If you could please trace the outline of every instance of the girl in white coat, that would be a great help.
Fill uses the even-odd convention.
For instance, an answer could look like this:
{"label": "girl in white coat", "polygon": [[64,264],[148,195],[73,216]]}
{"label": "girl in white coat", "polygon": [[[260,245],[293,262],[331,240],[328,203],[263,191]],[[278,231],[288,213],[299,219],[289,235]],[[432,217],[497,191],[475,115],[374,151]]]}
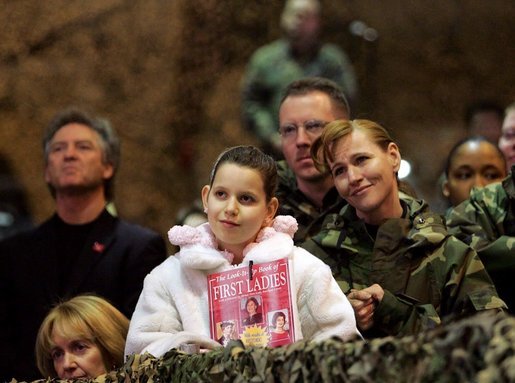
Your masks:
{"label": "girl in white coat", "polygon": [[157,267],[145,278],[144,287],[131,320],[125,351],[126,354],[149,352],[158,358],[172,348],[178,348],[183,343],[196,343],[203,349],[212,349],[221,346],[216,340],[211,339],[210,334],[207,276],[212,273],[219,272],[246,265],[251,261],[256,264],[288,257],[292,266],[293,285],[296,299],[296,339],[306,338],[317,341],[336,335],[347,341],[359,335],[353,311],[349,302],[333,278],[330,268],[313,255],[301,248],[294,246],[292,238],[297,226],[295,219],[289,216],[274,217],[278,207],[278,201],[274,196],[277,183],[276,161],[253,146],[237,146],[224,151],[214,164],[209,184],[202,188],[202,201],[208,217],[208,222],[196,228],[185,226],[175,226],[167,233],[172,244],[180,246],[180,251]]}

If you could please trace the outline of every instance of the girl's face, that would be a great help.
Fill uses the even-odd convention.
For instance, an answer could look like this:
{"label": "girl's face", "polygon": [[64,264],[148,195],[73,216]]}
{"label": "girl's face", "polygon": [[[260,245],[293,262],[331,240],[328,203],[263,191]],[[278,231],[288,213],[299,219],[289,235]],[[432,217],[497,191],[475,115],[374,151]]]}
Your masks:
{"label": "girl's face", "polygon": [[336,187],[340,195],[352,206],[356,209],[357,215],[367,223],[376,224],[387,218],[395,216],[399,202],[396,176],[400,163],[400,154],[397,145],[391,142],[385,152],[379,146],[370,140],[366,133],[355,129],[351,134],[335,142],[333,146],[334,161],[329,163]]}
{"label": "girl's face", "polygon": [[97,345],[88,340],[80,339],[70,339],[62,336],[54,330],[52,334],[52,340],[54,344],[51,354],[55,371],[60,379],[66,379],[89,378],[93,379],[107,372],[103,360],[101,352]]}
{"label": "girl's face", "polygon": [[202,189],[202,197],[204,206],[207,210],[209,224],[217,240],[219,249],[231,252],[235,257],[233,263],[241,263],[243,250],[248,244],[253,242],[261,228],[271,223],[277,209],[278,201],[274,196],[268,204],[267,201],[262,178],[257,170],[237,165],[233,163],[225,163],[219,166],[211,187],[207,185]]}
{"label": "girl's face", "polygon": [[458,148],[450,164],[448,172],[448,178],[443,185],[443,193],[449,200],[454,207],[468,198],[472,187],[483,187],[491,183],[502,180],[506,175],[506,170],[505,165],[494,145],[487,142],[467,142]]}
{"label": "girl's face", "polygon": [[250,300],[249,302],[248,300],[246,307],[249,314],[252,315],[256,313],[257,307],[254,301]]}

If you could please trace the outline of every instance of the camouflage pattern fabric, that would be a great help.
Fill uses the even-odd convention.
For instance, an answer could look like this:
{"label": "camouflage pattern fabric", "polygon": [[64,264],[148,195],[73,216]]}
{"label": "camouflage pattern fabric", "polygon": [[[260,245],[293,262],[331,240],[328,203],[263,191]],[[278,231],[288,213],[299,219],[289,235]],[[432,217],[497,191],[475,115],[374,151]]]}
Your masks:
{"label": "camouflage pattern fabric", "polygon": [[515,165],[509,175],[500,183],[494,183],[482,188],[472,189],[469,199],[449,211],[446,218],[449,231],[459,238],[468,243],[477,250],[482,250],[486,247],[490,248],[492,252],[507,252],[515,256]]}
{"label": "camouflage pattern fabric", "polygon": [[[93,380],[80,380],[84,382],[109,383],[142,382],[152,383],[163,382],[275,382],[288,383],[311,382],[327,383],[331,382],[360,383],[372,382],[393,383],[450,383],[461,382],[498,383],[515,381],[515,317],[504,314],[493,315],[486,311],[472,317],[444,324],[436,329],[404,337],[387,337],[364,341],[343,342],[335,338],[318,343],[299,341],[291,345],[271,349],[245,348],[241,342],[233,341],[224,349],[192,355],[173,349],[159,359],[147,354],[130,356],[123,367]],[[67,382],[59,379],[49,379],[36,382]]]}
{"label": "camouflage pattern fabric", "polygon": [[489,309],[506,309],[505,304],[499,297],[482,263],[473,249],[447,233],[442,217],[429,211],[427,204],[400,193],[401,201],[405,213],[402,218],[386,220],[378,229],[375,241],[369,234],[365,223],[356,216],[355,209],[349,205],[345,206],[340,213],[328,216],[323,231],[302,245],[329,265],[333,271],[333,275],[346,295],[352,288],[361,289],[377,283],[385,290],[384,297],[375,309],[374,326],[363,334],[367,339],[388,335],[401,335],[414,334],[424,329],[435,327],[446,317],[472,314],[477,311]]}
{"label": "camouflage pattern fabric", "polygon": [[297,231],[294,236],[294,241],[297,245],[305,241],[320,232],[326,215],[339,212],[346,203],[339,195],[335,188],[331,189],[327,194],[324,199],[322,208],[318,208],[298,189],[294,173],[288,166],[285,161],[277,161],[279,183],[276,195],[280,202],[278,212],[279,215],[292,215],[297,221],[299,226]]}
{"label": "camouflage pattern fabric", "polygon": [[243,81],[242,98],[242,111],[246,126],[263,142],[270,142],[273,138],[278,136],[278,120],[279,104],[282,97],[283,89],[293,81],[308,76],[315,76],[327,78],[334,81],[341,86],[347,97],[351,100],[357,96],[357,82],[355,73],[350,61],[344,52],[334,44],[323,44],[315,57],[311,61],[299,63],[291,54],[289,43],[284,39],[279,39],[256,50],[249,61]]}
{"label": "camouflage pattern fabric", "polygon": [[515,313],[515,292],[512,281],[515,271],[515,165],[508,176],[500,183],[495,183],[479,189],[473,189],[468,199],[447,213],[447,225],[450,232],[476,249],[479,255],[497,288],[500,296],[506,301],[511,312]]}

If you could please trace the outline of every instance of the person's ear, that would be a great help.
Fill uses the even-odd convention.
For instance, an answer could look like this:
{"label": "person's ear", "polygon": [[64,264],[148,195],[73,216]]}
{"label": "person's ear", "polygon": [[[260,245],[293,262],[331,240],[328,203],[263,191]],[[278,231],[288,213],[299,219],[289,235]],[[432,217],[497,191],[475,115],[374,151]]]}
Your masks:
{"label": "person's ear", "polygon": [[395,174],[396,173],[398,172],[400,168],[401,158],[400,151],[398,147],[395,143],[391,142],[388,145],[387,152],[389,160],[393,168]]}
{"label": "person's ear", "polygon": [[106,164],[104,168],[103,174],[103,178],[106,180],[111,179],[114,173],[114,168],[112,164]]}
{"label": "person's ear", "polygon": [[277,198],[273,197],[270,201],[267,206],[267,211],[263,224],[263,226],[270,226],[274,218],[279,206],[279,202]]}
{"label": "person's ear", "polygon": [[450,193],[448,180],[444,180],[442,184],[442,194],[447,198],[451,197],[450,196]]}
{"label": "person's ear", "polygon": [[201,192],[201,196],[204,209],[204,212],[207,213],[208,209],[208,198],[210,189],[210,185],[206,185],[202,188]]}

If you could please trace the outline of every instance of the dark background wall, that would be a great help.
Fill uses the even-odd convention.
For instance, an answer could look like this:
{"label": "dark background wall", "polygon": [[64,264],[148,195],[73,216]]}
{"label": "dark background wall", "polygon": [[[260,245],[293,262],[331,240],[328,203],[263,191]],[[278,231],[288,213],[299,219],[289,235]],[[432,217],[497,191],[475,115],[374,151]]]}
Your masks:
{"label": "dark background wall", "polygon": [[[29,202],[37,223],[53,212],[53,203],[42,177],[43,164],[40,140],[42,131],[55,112],[70,104],[87,106],[110,120],[122,138],[122,162],[116,185],[116,204],[122,217],[155,228],[164,234],[173,223],[178,209],[194,200],[207,178],[211,163],[222,148],[241,143],[257,143],[241,128],[239,113],[239,86],[246,62],[256,48],[280,36],[279,17],[283,3],[278,0],[91,0],[3,1],[0,6],[0,153],[7,156],[29,195]],[[382,0],[323,0],[324,38],[344,48],[356,66],[362,95],[354,116],[377,120],[391,130],[400,145],[403,156],[413,162],[415,172],[409,180],[418,192],[438,209],[442,206],[436,185],[446,154],[454,142],[464,134],[463,113],[466,104],[478,98],[494,98],[505,104],[515,99],[515,26],[515,3],[511,0]],[[378,39],[371,43],[349,32],[350,22],[360,20],[378,31]]]}

